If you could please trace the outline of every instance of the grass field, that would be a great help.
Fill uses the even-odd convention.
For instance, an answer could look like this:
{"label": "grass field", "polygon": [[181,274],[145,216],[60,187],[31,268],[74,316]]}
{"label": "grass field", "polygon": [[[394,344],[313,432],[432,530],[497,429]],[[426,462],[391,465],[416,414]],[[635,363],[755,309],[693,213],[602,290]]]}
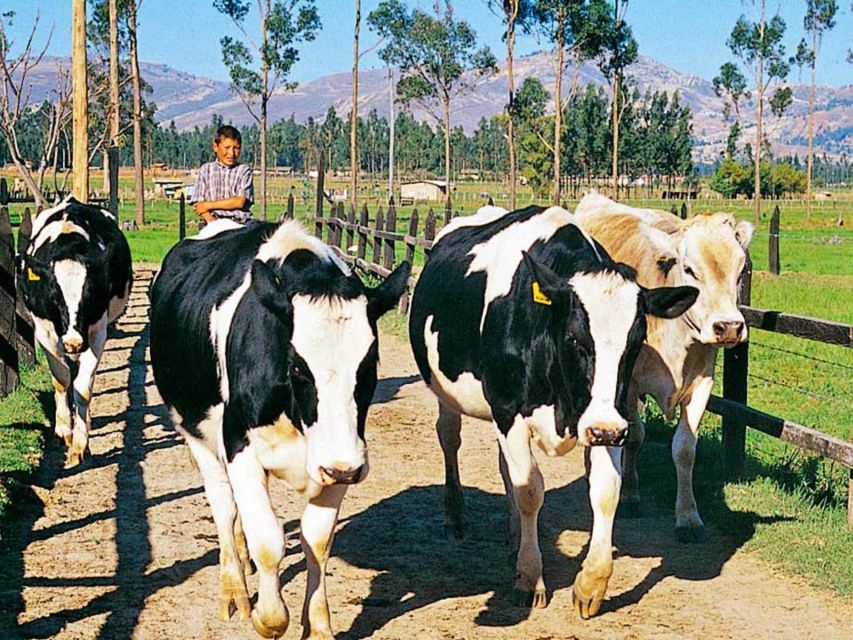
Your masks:
{"label": "grass field", "polygon": [[[813,583],[853,598],[853,534],[845,528],[847,471],[750,429],[747,441],[748,457],[746,479],[737,483],[723,483],[719,419],[708,413],[704,420],[695,473],[697,498],[702,516],[719,531],[745,533],[748,548],[791,573],[805,576]],[[842,193],[832,202],[816,203],[813,219],[806,221],[802,202],[781,202],[781,276],[767,274],[768,219],[774,203],[764,203],[765,216],[757,226],[751,249],[755,270],[752,293],[753,306],[853,324],[853,193]],[[851,350],[755,330],[751,332],[749,405],[846,440],[853,436],[853,354]],[[13,430],[0,429],[0,479],[10,471],[27,471],[40,446],[40,432],[30,427],[44,420],[36,396],[45,383],[43,370],[27,373],[27,388],[0,403],[0,425],[16,425]],[[648,438],[640,463],[642,494],[668,505],[674,503],[674,470],[669,452],[672,429],[653,407],[648,408]],[[149,201],[145,228],[127,234],[136,262],[159,262],[178,238],[177,202]],[[301,198],[302,182],[280,180],[271,187],[278,196],[269,207],[269,218],[276,218],[284,212],[283,197],[294,187],[297,217],[304,220],[314,213],[312,202]],[[482,191],[495,195],[502,205],[500,185],[465,184],[457,195],[457,208],[465,215],[483,205]],[[729,210],[739,218],[752,220],[751,202],[699,201],[690,203],[691,213],[710,210]],[[382,321],[385,329],[406,337],[406,319],[392,314]],[[377,183],[365,190],[374,215],[385,186]],[[629,200],[628,204],[668,210],[673,202],[661,200]],[[398,208],[398,231],[406,231],[412,207]],[[133,217],[133,202],[122,202],[120,219]],[[519,204],[528,205],[531,195],[522,192]],[[197,228],[189,211],[188,234]],[[443,219],[441,203],[433,204],[439,219]],[[429,205],[417,206],[422,220]],[[22,209],[21,205],[12,205],[13,219]],[[401,260],[405,249],[398,244],[396,254]],[[720,357],[716,393],[720,394]],[[835,225],[840,213],[847,225]],[[331,188],[345,186],[332,181]],[[423,260],[419,251],[415,265]]]}

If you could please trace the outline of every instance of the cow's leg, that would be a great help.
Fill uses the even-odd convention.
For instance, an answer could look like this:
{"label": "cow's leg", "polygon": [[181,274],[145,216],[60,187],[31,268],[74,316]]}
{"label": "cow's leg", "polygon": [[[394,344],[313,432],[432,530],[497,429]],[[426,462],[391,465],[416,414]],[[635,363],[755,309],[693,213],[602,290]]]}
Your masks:
{"label": "cow's leg", "polygon": [[511,562],[514,563],[515,555],[519,547],[520,539],[520,514],[515,499],[515,494],[510,476],[506,459],[501,448],[498,448],[499,468],[507,497],[508,519],[508,543],[511,550],[510,555]]}
{"label": "cow's leg", "polygon": [[234,537],[236,542],[237,554],[243,569],[244,575],[253,575],[255,572],[255,568],[251,560],[241,518],[237,514],[234,525]]}
{"label": "cow's leg", "polygon": [[589,472],[589,493],[593,516],[593,525],[588,554],[583,563],[582,569],[576,578],[573,587],[573,602],[575,610],[584,618],[595,615],[598,611],[605,594],[612,571],[612,533],[615,513],[619,499],[621,481],[622,449],[618,447],[595,446],[588,448]]}
{"label": "cow's leg", "polygon": [[693,492],[693,472],[699,427],[713,386],[713,378],[709,376],[696,381],[691,396],[682,404],[679,421],[672,443],[672,453],[677,475],[677,493],[675,509],[676,522],[675,531],[677,539],[683,542],[702,542],[706,536],[704,524],[698,512]]}
{"label": "cow's leg", "polygon": [[627,397],[628,419],[629,424],[628,433],[624,446],[623,471],[623,480],[618,514],[627,517],[637,517],[641,515],[638,471],[637,464],[639,453],[645,438],[645,426],[640,417],[640,403],[633,384]]}
{"label": "cow's leg", "polygon": [[467,527],[463,494],[459,475],[458,458],[458,450],[461,444],[461,416],[439,402],[439,414],[436,424],[436,429],[444,457],[445,475],[444,501],[445,517],[445,531],[456,538],[464,537]]}
{"label": "cow's leg", "polygon": [[310,500],[306,507],[301,520],[301,543],[306,558],[307,574],[306,594],[302,613],[303,637],[312,640],[329,640],[333,638],[325,586],[325,568],[331,549],[340,506],[348,485],[332,485],[324,488],[318,496]]}
{"label": "cow's leg", "polygon": [[210,506],[217,530],[220,550],[220,619],[226,620],[230,619],[232,602],[236,608],[242,621],[248,619],[251,611],[244,575],[244,567],[236,537],[239,519],[227,473],[224,465],[212,451],[201,441],[183,432],[193,459],[203,478],[206,497]]}
{"label": "cow's leg", "polygon": [[70,448],[72,441],[72,425],[71,408],[69,402],[70,398],[68,392],[72,382],[70,369],[62,359],[47,351],[47,357],[53,381],[56,411],[55,416],[55,432],[58,437],[62,438],[66,446]]}
{"label": "cow's leg", "polygon": [[525,420],[519,416],[515,421],[506,436],[498,435],[498,441],[504,455],[516,507],[519,513],[520,531],[518,551],[516,563],[515,594],[518,605],[540,608],[546,606],[546,592],[542,572],[542,560],[538,542],[538,514],[544,500],[544,482],[531,450],[530,443],[529,428]]}
{"label": "cow's leg", "polygon": [[250,444],[237,453],[227,467],[229,479],[241,519],[247,524],[245,532],[250,555],[259,573],[258,602],[251,615],[252,622],[257,632],[267,638],[278,637],[284,634],[289,624],[289,614],[280,594],[280,589],[278,569],[284,554],[284,538],[283,531],[273,511],[268,492],[266,472],[257,457],[254,445]]}
{"label": "cow's leg", "polygon": [[105,315],[90,331],[89,339],[90,343],[90,348],[79,356],[77,371],[73,384],[74,414],[74,422],[72,442],[68,454],[68,465],[73,466],[79,464],[83,459],[88,449],[89,434],[91,422],[89,407],[92,395],[97,367],[105,346],[107,334],[107,323]]}

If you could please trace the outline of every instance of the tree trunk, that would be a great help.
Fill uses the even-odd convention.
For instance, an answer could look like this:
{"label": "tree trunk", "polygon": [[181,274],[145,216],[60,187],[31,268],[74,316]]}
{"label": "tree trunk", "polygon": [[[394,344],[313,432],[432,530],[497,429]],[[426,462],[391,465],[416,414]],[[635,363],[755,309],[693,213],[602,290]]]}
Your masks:
{"label": "tree trunk", "polygon": [[394,189],[393,190],[394,172],[395,128],[394,99],[393,71],[391,67],[388,68],[389,86],[389,173],[388,184],[389,198],[393,197]]}
{"label": "tree trunk", "polygon": [[508,106],[509,114],[507,131],[508,135],[510,185],[510,210],[516,210],[516,196],[517,174],[514,133],[514,82],[513,59],[515,32],[515,22],[518,12],[519,0],[510,0],[509,4],[510,12],[507,16],[506,41],[507,55],[507,73],[509,96],[509,102]]}
{"label": "tree trunk", "polygon": [[135,184],[135,222],[140,227],[145,224],[144,183],[144,165],[142,142],[141,81],[138,58],[138,39],[136,18],[137,10],[137,0],[131,0],[128,4],[128,29],[130,53],[132,87],[133,99],[133,110],[132,119],[133,123]]}
{"label": "tree trunk", "polygon": [[[118,23],[117,0],[109,0],[109,82],[110,104],[110,133],[108,146],[117,146],[120,127],[119,84],[119,64]],[[105,193],[109,193],[110,185],[110,178],[108,170],[108,159],[105,152],[104,166],[105,170],[104,183]]]}
{"label": "tree trunk", "polygon": [[73,0],[72,12],[73,122],[73,155],[72,159],[73,177],[73,195],[82,202],[88,201],[89,184],[88,165],[88,103],[87,80],[86,23],[86,13],[85,0]]}
{"label": "tree trunk", "polygon": [[350,205],[353,211],[356,209],[356,192],[359,166],[357,126],[358,108],[358,71],[360,18],[361,20],[360,0],[356,0],[356,13],[354,33],[353,52],[352,93],[350,144]]}
{"label": "tree trunk", "polygon": [[[761,188],[760,163],[762,151],[763,98],[764,92],[764,59],[763,54],[759,53],[758,58],[758,71],[756,87],[757,111],[756,132],[754,156],[754,218],[756,223],[760,222],[761,206]],[[765,14],[765,2],[762,0],[761,7],[761,15],[759,28],[760,32],[760,40],[764,42]]]}
{"label": "tree trunk", "polygon": [[561,151],[560,146],[561,141],[562,117],[562,79],[564,59],[564,50],[563,27],[562,23],[558,26],[557,49],[557,62],[555,88],[555,124],[553,154],[554,171],[553,204],[559,206],[561,197],[560,172],[560,155]]}
{"label": "tree trunk", "polygon": [[817,36],[815,32],[813,34],[811,69],[811,82],[809,100],[808,123],[808,146],[807,169],[807,220],[811,220],[812,214],[813,186],[813,165],[814,119],[815,100],[816,86],[816,74]]}
{"label": "tree trunk", "polygon": [[621,76],[617,73],[614,78],[613,99],[612,107],[613,111],[612,126],[613,124],[612,143],[613,147],[612,152],[612,177],[613,199],[618,201],[618,154],[619,132],[619,110],[618,99],[620,91],[620,86]]}
{"label": "tree trunk", "polygon": [[450,103],[449,96],[445,95],[443,100],[444,114],[445,142],[445,180],[446,196],[445,205],[448,210],[451,206],[451,187],[450,183],[451,169],[450,144],[450,138],[451,134],[450,127]]}

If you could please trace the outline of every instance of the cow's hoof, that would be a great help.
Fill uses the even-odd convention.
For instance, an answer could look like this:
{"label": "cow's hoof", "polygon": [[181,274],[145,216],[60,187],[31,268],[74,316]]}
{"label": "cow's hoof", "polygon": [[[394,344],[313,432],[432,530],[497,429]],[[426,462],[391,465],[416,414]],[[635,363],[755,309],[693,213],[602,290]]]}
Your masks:
{"label": "cow's hoof", "polygon": [[223,577],[221,580],[220,599],[220,619],[227,622],[231,617],[235,609],[238,613],[241,621],[249,619],[251,612],[251,608],[246,587],[237,579]]}
{"label": "cow's hoof", "polygon": [[545,608],[547,604],[547,595],[544,589],[536,589],[532,591],[516,588],[513,591],[513,602],[514,606],[524,608]]}
{"label": "cow's hoof", "polygon": [[304,640],[335,640],[333,634],[329,631],[312,631],[308,635],[304,637]]}
{"label": "cow's hoof", "polygon": [[707,539],[707,535],[705,527],[702,524],[697,526],[675,526],[675,536],[678,541],[684,543],[704,543]]}
{"label": "cow's hoof", "polygon": [[606,578],[587,578],[582,571],[576,578],[572,590],[572,597],[574,610],[579,614],[581,618],[587,619],[597,614],[605,595],[608,579]]}
{"label": "cow's hoof", "polygon": [[282,611],[275,616],[268,616],[267,620],[261,621],[261,617],[257,609],[251,611],[251,620],[256,632],[265,638],[279,638],[284,634],[289,624],[289,616],[286,607],[282,607]]}
{"label": "cow's hoof", "polygon": [[77,450],[69,450],[66,461],[66,468],[74,468],[82,465],[86,461],[89,456],[88,448],[81,451]]}
{"label": "cow's hoof", "polygon": [[617,518],[632,519],[643,517],[643,511],[642,504],[639,499],[635,500],[631,499],[620,501],[617,511]]}
{"label": "cow's hoof", "polygon": [[58,436],[61,437],[66,447],[66,448],[70,448],[72,446],[73,438],[72,434],[70,433],[63,435],[57,433]]}

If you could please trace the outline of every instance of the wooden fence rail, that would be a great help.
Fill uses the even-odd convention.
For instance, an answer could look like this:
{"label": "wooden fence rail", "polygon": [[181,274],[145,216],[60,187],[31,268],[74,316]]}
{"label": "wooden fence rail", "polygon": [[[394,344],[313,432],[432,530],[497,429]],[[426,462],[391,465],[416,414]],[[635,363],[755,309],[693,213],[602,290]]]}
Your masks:
{"label": "wooden fence rail", "polygon": [[[723,418],[723,457],[727,477],[734,479],[743,473],[745,462],[746,427],[750,427],[836,462],[849,470],[848,493],[848,524],[853,529],[853,444],[785,419],[765,413],[748,405],[749,343],[724,351],[723,396],[712,396],[707,409]],[[396,230],[396,212],[393,204],[389,207],[387,219],[381,206],[377,210],[374,227],[370,227],[367,206],[362,206],[358,224],[343,214],[343,205],[334,205],[329,217],[318,215],[313,218],[316,235],[321,238],[325,226],[330,243],[348,263],[380,278],[386,277],[397,262],[397,247],[405,247],[400,257],[413,264],[417,249],[423,250],[426,263],[436,234],[436,214],[431,208],[424,221],[423,232],[419,237],[420,215],[416,208],[409,217],[407,232],[401,233]],[[742,311],[748,327],[853,349],[853,325],[751,307],[752,264],[749,258],[741,280],[739,294]],[[342,231],[357,233],[357,247],[341,244]],[[409,295],[405,294],[398,309],[403,313],[408,311]],[[441,211],[445,222],[459,215]],[[371,261],[367,257],[367,246],[374,248]],[[672,212],[686,216],[686,208]],[[411,277],[409,285],[414,285],[415,278]]]}

